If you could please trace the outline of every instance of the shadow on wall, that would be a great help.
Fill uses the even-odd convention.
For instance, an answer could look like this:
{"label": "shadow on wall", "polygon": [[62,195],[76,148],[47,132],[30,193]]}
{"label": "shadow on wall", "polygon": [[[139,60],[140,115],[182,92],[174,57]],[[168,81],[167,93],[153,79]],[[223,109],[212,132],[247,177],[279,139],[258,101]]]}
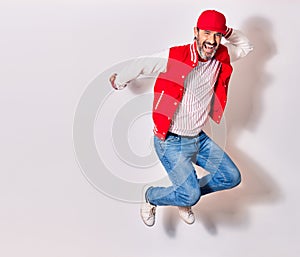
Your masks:
{"label": "shadow on wall", "polygon": [[[274,180],[270,177],[272,171],[266,171],[246,154],[238,148],[238,139],[244,130],[248,130],[252,132],[258,127],[263,115],[263,95],[266,87],[271,85],[272,77],[265,72],[265,66],[270,59],[276,54],[275,42],[272,38],[272,26],[270,22],[264,18],[260,17],[252,17],[247,20],[241,29],[247,36],[254,45],[254,51],[245,58],[234,63],[234,72],[230,83],[229,102],[226,111],[227,139],[226,150],[233,159],[241,171],[242,177],[242,182],[240,186],[231,190],[215,193],[202,198],[198,204],[194,206],[194,210],[196,217],[196,221],[202,224],[210,234],[216,235],[218,224],[232,226],[245,227],[250,223],[251,215],[249,208],[255,204],[268,204],[276,202],[280,196],[280,191]],[[176,228],[179,221],[177,210],[171,208],[164,212],[164,227],[167,234],[171,237],[176,237]]]}

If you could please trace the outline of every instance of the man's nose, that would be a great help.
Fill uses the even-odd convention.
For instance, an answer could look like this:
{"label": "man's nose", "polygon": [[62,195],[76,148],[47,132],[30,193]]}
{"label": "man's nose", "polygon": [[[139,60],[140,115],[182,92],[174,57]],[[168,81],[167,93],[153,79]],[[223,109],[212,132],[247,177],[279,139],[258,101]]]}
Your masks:
{"label": "man's nose", "polygon": [[207,40],[210,44],[214,44],[216,42],[215,37],[216,36],[212,34],[210,35],[209,36]]}

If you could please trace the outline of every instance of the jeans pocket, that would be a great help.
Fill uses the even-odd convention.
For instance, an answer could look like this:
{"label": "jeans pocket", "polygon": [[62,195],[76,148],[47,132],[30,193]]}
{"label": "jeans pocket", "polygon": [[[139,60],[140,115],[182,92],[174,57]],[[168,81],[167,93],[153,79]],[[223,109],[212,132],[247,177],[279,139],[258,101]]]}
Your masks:
{"label": "jeans pocket", "polygon": [[160,159],[164,156],[167,155],[171,154],[169,153],[174,151],[176,151],[174,152],[180,151],[181,147],[180,148],[181,137],[177,135],[168,135],[166,139],[164,140],[160,140],[159,138],[155,137],[154,140],[154,144],[156,152]]}
{"label": "jeans pocket", "polygon": [[165,141],[167,143],[179,143],[181,141],[181,137],[179,135],[175,135],[171,134],[173,135],[168,135]]}

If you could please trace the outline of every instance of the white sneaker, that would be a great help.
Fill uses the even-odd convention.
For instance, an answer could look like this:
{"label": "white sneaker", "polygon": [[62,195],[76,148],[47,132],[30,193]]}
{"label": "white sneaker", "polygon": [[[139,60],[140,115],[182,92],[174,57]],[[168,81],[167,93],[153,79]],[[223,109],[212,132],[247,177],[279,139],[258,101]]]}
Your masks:
{"label": "white sneaker", "polygon": [[151,203],[146,202],[144,203],[143,203],[141,207],[140,212],[142,219],[145,224],[145,225],[149,226],[153,226],[155,222],[155,220],[156,206],[149,204]]}
{"label": "white sneaker", "polygon": [[142,219],[145,224],[145,225],[149,226],[153,226],[155,222],[155,220],[156,206],[149,203],[146,198],[146,194],[144,191],[143,201],[144,201],[141,206],[140,210],[140,214]]}
{"label": "white sneaker", "polygon": [[180,207],[179,205],[178,210],[179,208],[179,214],[182,220],[188,224],[193,224],[195,221],[195,217],[193,212],[191,208],[192,207]]}

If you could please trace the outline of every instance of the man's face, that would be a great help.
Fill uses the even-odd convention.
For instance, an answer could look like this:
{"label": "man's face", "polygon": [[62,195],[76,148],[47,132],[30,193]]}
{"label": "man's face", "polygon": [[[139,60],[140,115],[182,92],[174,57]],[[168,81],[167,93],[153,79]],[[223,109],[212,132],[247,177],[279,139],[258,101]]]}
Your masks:
{"label": "man's face", "polygon": [[205,60],[208,60],[212,58],[215,54],[218,48],[222,38],[222,34],[219,32],[207,30],[198,30],[195,26],[194,31],[194,33],[197,43],[198,48],[198,52],[201,58]]}

